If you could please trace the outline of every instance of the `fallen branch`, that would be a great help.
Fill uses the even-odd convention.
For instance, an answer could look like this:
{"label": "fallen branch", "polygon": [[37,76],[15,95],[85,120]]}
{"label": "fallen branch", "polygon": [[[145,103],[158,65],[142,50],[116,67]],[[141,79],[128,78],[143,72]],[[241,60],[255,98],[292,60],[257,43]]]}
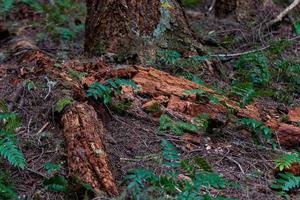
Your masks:
{"label": "fallen branch", "polygon": [[272,20],[268,23],[267,22],[266,28],[268,28],[281,21],[282,21],[283,18],[292,10],[298,5],[299,5],[300,1],[300,0],[294,0],[292,4],[291,4],[278,15]]}

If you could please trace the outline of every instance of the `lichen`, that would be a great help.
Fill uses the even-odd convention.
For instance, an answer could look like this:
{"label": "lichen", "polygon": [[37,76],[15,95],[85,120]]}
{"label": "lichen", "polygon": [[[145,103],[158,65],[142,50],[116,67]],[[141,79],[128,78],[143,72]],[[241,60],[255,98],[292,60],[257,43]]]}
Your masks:
{"label": "lichen", "polygon": [[[161,4],[160,10],[161,16],[160,20],[157,26],[153,32],[153,37],[156,39],[160,38],[166,31],[167,29],[171,29],[171,16],[170,9],[174,9],[175,7],[175,6],[172,1],[173,0],[160,0]],[[171,8],[164,6],[162,6],[168,4]]]}

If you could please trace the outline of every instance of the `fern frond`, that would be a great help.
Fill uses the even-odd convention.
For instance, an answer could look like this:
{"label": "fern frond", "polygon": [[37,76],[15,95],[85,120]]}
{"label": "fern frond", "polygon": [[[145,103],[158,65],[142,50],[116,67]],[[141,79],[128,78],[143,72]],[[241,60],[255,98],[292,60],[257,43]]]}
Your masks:
{"label": "fern frond", "polygon": [[17,199],[17,195],[10,186],[8,186],[0,181],[0,199],[6,199],[8,200]]}
{"label": "fern frond", "polygon": [[290,154],[285,154],[280,157],[279,158],[275,160],[276,165],[276,169],[277,168],[281,171],[283,171],[285,169],[290,168],[293,163],[300,163],[300,159],[299,152],[294,151]]}
{"label": "fern frond", "polygon": [[231,93],[234,95],[238,96],[240,99],[240,107],[244,107],[252,102],[256,96],[256,93],[251,84],[240,84],[233,86],[231,89]]}
{"label": "fern frond", "polygon": [[164,163],[166,166],[173,167],[178,167],[179,165],[179,154],[175,146],[170,142],[166,140],[162,140],[161,145],[163,151],[163,155]]}
{"label": "fern frond", "polygon": [[288,192],[289,191],[300,187],[300,177],[290,173],[286,173],[282,174],[279,174],[280,178],[276,179],[275,183],[272,186],[273,189],[280,189],[280,190]]}
{"label": "fern frond", "polygon": [[68,185],[69,187],[68,181],[64,178],[66,177],[60,176],[55,176],[45,180],[44,183],[43,183],[47,190],[48,190],[56,192],[67,192],[68,190]]}
{"label": "fern frond", "polygon": [[7,159],[11,165],[24,169],[25,165],[25,159],[23,154],[16,145],[15,141],[11,138],[9,137],[5,137],[5,138],[0,140],[0,155]]}
{"label": "fern frond", "polygon": [[162,115],[160,118],[160,123],[159,130],[163,132],[169,130],[170,130],[176,135],[181,135],[185,132],[184,131],[195,133],[198,131],[198,127],[197,126],[193,124],[180,121],[176,122],[171,119],[171,118],[166,115]]}

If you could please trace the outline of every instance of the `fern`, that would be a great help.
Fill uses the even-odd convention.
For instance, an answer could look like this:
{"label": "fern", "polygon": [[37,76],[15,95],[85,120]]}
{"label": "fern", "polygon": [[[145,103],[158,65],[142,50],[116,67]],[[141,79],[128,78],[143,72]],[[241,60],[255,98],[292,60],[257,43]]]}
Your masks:
{"label": "fern", "polygon": [[93,97],[96,101],[97,100],[101,97],[103,98],[104,104],[109,104],[111,101],[112,90],[108,87],[97,82],[92,84],[87,92],[87,96],[89,97]]}
{"label": "fern", "polygon": [[261,51],[256,53],[248,54],[241,57],[236,61],[237,76],[241,82],[250,82],[257,86],[263,86],[268,84],[271,78],[271,75],[269,69],[269,61],[265,54],[264,55]]}
{"label": "fern", "polygon": [[[212,172],[212,170],[208,162],[203,157],[195,157],[191,159],[180,161],[178,153],[175,146],[166,140],[162,140],[163,159],[169,163],[176,163],[175,168],[172,164],[171,170],[161,172],[158,176],[153,171],[144,169],[135,169],[130,171],[126,178],[129,182],[127,189],[134,199],[173,199],[184,200],[207,199],[215,200],[216,199],[231,199],[221,196],[214,197],[209,194],[211,189],[217,190],[216,189],[220,190],[224,189],[228,186],[230,186],[228,181]],[[176,165],[179,161],[181,165]]]}
{"label": "fern", "polygon": [[60,164],[56,164],[48,162],[44,164],[44,168],[46,169],[48,174],[52,174],[59,171],[61,169],[62,165]]}
{"label": "fern", "polygon": [[276,169],[277,168],[281,171],[283,171],[285,169],[290,168],[293,163],[300,163],[300,153],[298,151],[294,151],[289,154],[285,154],[280,157],[279,158],[275,160],[276,165]]}
{"label": "fern", "polygon": [[236,84],[238,85],[234,85],[231,89],[231,93],[234,95],[238,96],[240,99],[240,104],[239,102],[240,107],[244,107],[252,102],[253,102],[254,98],[256,97],[256,93],[254,89],[252,84]]}
{"label": "fern", "polygon": [[209,125],[209,121],[208,121],[210,117],[209,118],[209,114],[205,113],[202,114],[198,116],[193,119],[193,123],[198,127],[204,130],[205,131],[206,131]]}
{"label": "fern", "polygon": [[173,167],[178,167],[179,165],[179,155],[176,148],[173,144],[166,140],[162,140],[161,145],[163,152],[163,157],[164,163],[166,166]]}
{"label": "fern", "polygon": [[71,98],[67,97],[62,99],[61,99],[56,103],[55,107],[54,111],[55,109],[55,112],[61,113],[64,109],[66,106],[70,105],[75,101]]}
{"label": "fern", "polygon": [[17,199],[17,195],[14,190],[15,185],[11,176],[6,171],[1,169],[0,174],[0,199]]}
{"label": "fern", "polygon": [[25,165],[25,159],[23,154],[16,145],[15,138],[8,133],[3,132],[0,135],[5,137],[2,139],[0,139],[0,155],[9,161],[10,164],[17,167],[24,169]]}
{"label": "fern", "polygon": [[278,145],[275,139],[274,140],[274,135],[272,131],[261,122],[258,121],[254,119],[246,118],[242,118],[244,119],[239,120],[238,123],[246,126],[251,130],[253,137],[254,141],[259,144],[261,144],[262,143],[259,137],[260,135],[268,143],[272,145],[274,149],[278,147]]}
{"label": "fern", "polygon": [[139,88],[134,82],[130,80],[120,79],[116,79],[114,80],[109,80],[107,81],[107,85],[104,85],[98,82],[96,82],[92,84],[87,92],[87,96],[89,97],[93,97],[96,100],[100,99],[98,98],[103,98],[104,105],[105,104],[110,104],[112,98],[113,92],[119,93],[121,92],[120,87],[125,86],[129,86],[133,88],[134,89],[139,90]]}
{"label": "fern", "polygon": [[161,132],[165,132],[169,130],[174,134],[177,135],[183,135],[184,131],[195,133],[198,132],[199,128],[197,126],[190,123],[186,123],[181,121],[176,122],[171,119],[171,118],[166,115],[162,115],[160,118],[160,124],[159,129]]}
{"label": "fern", "polygon": [[300,177],[295,175],[291,173],[282,173],[284,174],[279,174],[280,178],[276,179],[275,182],[272,186],[273,189],[281,190],[285,192],[287,192],[300,187]]}
{"label": "fern", "polygon": [[66,192],[68,191],[68,187],[69,185],[67,180],[62,176],[55,176],[45,180],[44,183],[43,183],[46,189],[51,191],[58,192]]}
{"label": "fern", "polygon": [[5,120],[3,128],[3,130],[0,129],[0,155],[9,161],[10,164],[14,166],[19,167],[23,169],[25,166],[25,160],[24,156],[17,146],[17,141],[15,136],[12,132],[20,125],[19,119],[15,113],[0,113],[0,120]]}
{"label": "fern", "polygon": [[209,102],[215,105],[219,105],[221,104],[218,98],[211,94],[203,90],[199,89],[194,89],[192,90],[188,90],[184,91],[184,94],[187,95],[195,94],[198,97],[204,97],[208,98]]}

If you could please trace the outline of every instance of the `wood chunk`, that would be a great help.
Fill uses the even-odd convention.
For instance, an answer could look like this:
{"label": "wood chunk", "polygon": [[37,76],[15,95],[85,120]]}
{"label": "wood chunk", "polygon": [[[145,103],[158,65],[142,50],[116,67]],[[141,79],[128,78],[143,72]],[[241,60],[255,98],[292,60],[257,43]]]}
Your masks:
{"label": "wood chunk", "polygon": [[291,125],[283,123],[281,123],[277,132],[278,138],[281,145],[286,147],[289,148],[299,148],[300,146],[300,127],[298,127]]}
{"label": "wood chunk", "polygon": [[142,93],[151,95],[156,96],[162,95],[169,96],[175,95],[180,97],[184,96],[184,91],[189,90],[196,89],[200,89],[205,91],[209,93],[215,93],[215,91],[203,86],[201,86],[189,80],[178,77],[172,76],[171,74],[152,68],[145,68],[139,67],[138,72],[132,79],[134,82],[142,87]]}
{"label": "wood chunk", "polygon": [[289,121],[294,122],[300,122],[300,107],[296,107],[296,108],[289,110],[288,117],[289,117]]}
{"label": "wood chunk", "polygon": [[62,117],[63,127],[63,131],[67,148],[67,156],[70,175],[79,177],[83,181],[91,185],[96,190],[102,190],[111,196],[116,196],[119,194],[112,173],[109,168],[108,159],[102,141],[105,132],[102,121],[98,117],[93,107],[85,103],[75,103],[66,110]]}

